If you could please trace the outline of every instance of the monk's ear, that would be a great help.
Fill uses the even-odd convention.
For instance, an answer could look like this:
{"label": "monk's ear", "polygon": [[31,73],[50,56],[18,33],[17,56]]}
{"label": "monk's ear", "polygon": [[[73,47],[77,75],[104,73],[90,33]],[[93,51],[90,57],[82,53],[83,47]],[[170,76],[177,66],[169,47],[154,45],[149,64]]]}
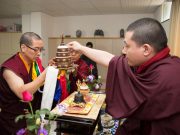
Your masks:
{"label": "monk's ear", "polygon": [[22,44],[20,46],[22,52],[25,52],[27,48],[26,45]]}
{"label": "monk's ear", "polygon": [[151,55],[151,54],[153,51],[152,45],[151,47],[149,44],[145,44],[143,45],[144,53],[143,51],[144,55],[144,56],[148,56]]}

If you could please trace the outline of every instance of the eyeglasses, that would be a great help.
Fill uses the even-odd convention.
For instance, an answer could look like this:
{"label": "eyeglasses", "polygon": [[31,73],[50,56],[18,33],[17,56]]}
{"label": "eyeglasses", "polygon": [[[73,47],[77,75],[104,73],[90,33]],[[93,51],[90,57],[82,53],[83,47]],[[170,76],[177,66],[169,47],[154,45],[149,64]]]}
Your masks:
{"label": "eyeglasses", "polygon": [[26,45],[27,47],[35,51],[36,52],[41,52],[45,50],[44,48],[34,48],[30,46]]}

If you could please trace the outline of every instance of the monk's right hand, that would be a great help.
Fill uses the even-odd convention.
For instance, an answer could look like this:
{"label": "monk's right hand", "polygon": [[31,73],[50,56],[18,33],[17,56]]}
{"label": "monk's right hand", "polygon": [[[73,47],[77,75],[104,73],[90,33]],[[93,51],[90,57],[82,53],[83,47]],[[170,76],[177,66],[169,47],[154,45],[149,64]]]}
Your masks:
{"label": "monk's right hand", "polygon": [[80,43],[76,41],[71,41],[73,42],[70,42],[66,45],[74,51],[76,51],[81,52],[83,47]]}

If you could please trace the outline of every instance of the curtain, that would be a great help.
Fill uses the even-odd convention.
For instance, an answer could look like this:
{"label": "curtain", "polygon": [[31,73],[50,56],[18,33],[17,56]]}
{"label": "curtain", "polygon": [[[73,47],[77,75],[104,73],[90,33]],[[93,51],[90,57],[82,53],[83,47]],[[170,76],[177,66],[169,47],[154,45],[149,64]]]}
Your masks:
{"label": "curtain", "polygon": [[180,0],[173,0],[172,3],[171,16],[170,29],[169,44],[171,46],[169,46],[171,50],[171,54],[174,55],[179,56],[180,58]]}

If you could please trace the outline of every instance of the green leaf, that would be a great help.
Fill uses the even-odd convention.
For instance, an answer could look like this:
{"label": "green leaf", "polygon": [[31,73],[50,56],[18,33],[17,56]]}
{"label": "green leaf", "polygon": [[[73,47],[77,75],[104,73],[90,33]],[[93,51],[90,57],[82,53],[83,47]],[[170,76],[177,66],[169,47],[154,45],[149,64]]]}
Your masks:
{"label": "green leaf", "polygon": [[27,126],[34,125],[36,125],[36,119],[32,118],[29,118],[25,121],[27,122]]}
{"label": "green leaf", "polygon": [[48,117],[48,120],[57,120],[55,119],[59,116],[56,114],[50,113]]}
{"label": "green leaf", "polygon": [[41,117],[39,113],[37,114],[35,114],[34,117],[36,119]]}
{"label": "green leaf", "polygon": [[33,119],[35,117],[31,114],[26,114],[25,117],[27,119]]}
{"label": "green leaf", "polygon": [[50,114],[48,118],[50,120],[54,119],[55,115],[51,114]]}
{"label": "green leaf", "polygon": [[36,110],[35,113],[35,114],[40,115],[40,110]]}
{"label": "green leaf", "polygon": [[29,131],[33,131],[39,127],[36,125],[28,125],[27,128]]}
{"label": "green leaf", "polygon": [[20,115],[16,117],[15,120],[16,124],[20,119],[22,119],[26,116],[24,115]]}
{"label": "green leaf", "polygon": [[44,108],[40,110],[40,114],[47,114],[47,116],[50,112],[48,109]]}

